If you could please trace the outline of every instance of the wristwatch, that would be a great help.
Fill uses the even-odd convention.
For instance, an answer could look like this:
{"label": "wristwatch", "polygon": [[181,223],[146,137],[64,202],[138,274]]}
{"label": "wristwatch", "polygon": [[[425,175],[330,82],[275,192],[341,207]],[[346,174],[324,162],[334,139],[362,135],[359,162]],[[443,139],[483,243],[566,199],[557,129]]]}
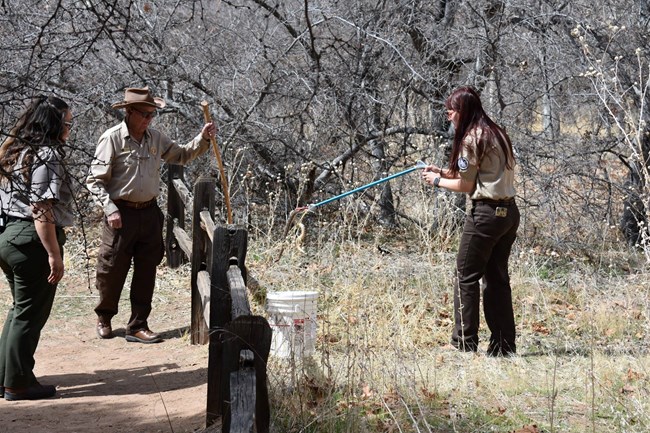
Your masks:
{"label": "wristwatch", "polygon": [[441,179],[440,177],[436,177],[437,178],[434,178],[433,185],[436,189],[437,188],[439,187],[440,179]]}

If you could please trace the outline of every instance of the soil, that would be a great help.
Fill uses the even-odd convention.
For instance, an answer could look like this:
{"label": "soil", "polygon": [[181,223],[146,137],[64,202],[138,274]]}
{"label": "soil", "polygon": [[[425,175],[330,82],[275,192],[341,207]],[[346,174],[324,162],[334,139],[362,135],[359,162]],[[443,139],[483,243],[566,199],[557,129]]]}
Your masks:
{"label": "soil", "polygon": [[[87,273],[68,272],[58,289],[52,314],[43,331],[35,356],[35,373],[40,383],[57,385],[57,394],[54,398],[36,401],[6,401],[0,398],[0,432],[23,433],[53,432],[60,433],[84,432],[111,433],[115,432],[158,433],[175,433],[199,431],[205,427],[208,353],[208,346],[192,345],[187,334],[190,321],[190,282],[187,270],[171,270],[161,265],[159,272],[153,310],[149,323],[151,329],[162,334],[165,341],[155,344],[128,343],[124,338],[124,328],[130,313],[128,302],[128,282],[123,292],[119,314],[112,319],[116,338],[102,340],[97,337],[95,329],[96,317],[93,310],[98,298]],[[0,324],[4,323],[5,314],[11,303],[11,296],[4,277],[0,275]]]}

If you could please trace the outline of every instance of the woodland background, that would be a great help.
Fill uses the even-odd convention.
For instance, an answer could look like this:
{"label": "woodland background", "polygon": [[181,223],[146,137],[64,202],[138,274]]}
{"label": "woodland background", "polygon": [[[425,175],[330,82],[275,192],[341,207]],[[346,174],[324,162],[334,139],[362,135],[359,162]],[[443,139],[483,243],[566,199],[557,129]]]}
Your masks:
{"label": "woodland background", "polygon": [[[121,100],[125,87],[147,85],[169,102],[156,121],[158,126],[183,143],[195,134],[202,123],[199,101],[208,101],[220,128],[220,141],[239,222],[255,218],[254,205],[267,206],[272,195],[281,202],[280,219],[298,205],[305,205],[412,165],[419,159],[445,165],[451,132],[441,104],[453,88],[469,83],[481,91],[487,111],[512,135],[519,163],[518,197],[525,212],[521,237],[587,254],[594,243],[625,241],[646,247],[648,210],[648,26],[650,1],[604,1],[595,5],[590,1],[285,1],[131,1],[119,0],[1,1],[0,8],[1,50],[0,115],[1,133],[5,135],[28,97],[52,91],[74,106],[75,130],[71,143],[70,161],[83,176],[99,135],[124,114],[111,109],[111,103]],[[366,207],[375,202],[373,220],[392,227],[406,219],[423,224],[405,205],[402,192],[389,185],[367,193]],[[218,175],[214,166],[194,166],[194,175]],[[88,200],[79,199],[80,214],[84,215]]]}
{"label": "woodland background", "polygon": [[[76,181],[81,251],[90,240],[82,235],[96,226],[98,212],[82,185],[99,135],[122,118],[123,112],[110,107],[122,98],[126,87],[147,85],[169,103],[153,123],[181,143],[198,133],[203,122],[200,101],[208,101],[219,128],[218,140],[226,167],[236,223],[248,226],[252,245],[264,245],[250,257],[269,288],[287,287],[287,274],[332,287],[354,280],[386,287],[391,301],[395,286],[385,279],[417,273],[417,288],[443,275],[439,290],[451,283],[451,265],[465,203],[461,194],[434,193],[414,174],[319,209],[318,216],[306,216],[307,236],[279,265],[271,265],[284,241],[283,228],[291,211],[415,165],[417,160],[446,165],[452,132],[442,102],[455,87],[469,84],[478,89],[492,118],[510,132],[517,158],[517,198],[523,216],[513,261],[513,277],[523,290],[518,315],[535,303],[541,286],[563,302],[542,303],[545,310],[563,308],[562,320],[575,320],[575,308],[598,312],[584,319],[590,333],[562,333],[563,350],[573,353],[581,344],[616,352],[622,341],[634,341],[622,351],[644,361],[632,371],[645,371],[650,304],[647,290],[650,259],[649,221],[650,95],[650,0],[527,0],[263,1],[2,0],[0,7],[0,140],[5,137],[26,101],[39,93],[53,93],[72,103],[75,128],[68,144],[68,164]],[[419,248],[416,261],[375,270],[356,260],[364,243],[391,257]],[[607,418],[622,431],[644,431],[643,402]],[[364,324],[363,333],[327,331],[326,344],[356,337],[364,343],[381,328],[362,314],[346,324]],[[219,176],[213,159],[207,154],[185,170],[189,185],[200,176]],[[614,343],[593,339],[594,332],[607,334],[612,305],[624,305],[624,318],[610,336],[623,336]],[[587,396],[586,425],[575,431],[601,431],[597,421],[596,391]],[[531,320],[532,332],[520,347],[538,347],[539,336],[553,332],[543,320]],[[557,389],[552,385],[545,424],[551,432],[557,425]],[[602,288],[614,289],[624,298],[592,308]],[[370,397],[381,393],[361,387],[349,369],[348,383],[355,382],[352,394]],[[330,304],[343,309],[355,296],[328,294]],[[429,260],[441,259],[447,267],[422,270]],[[558,361],[551,357],[550,370],[555,384]],[[374,299],[355,299],[371,310]],[[522,376],[530,373],[529,365],[517,364]],[[435,325],[448,326],[448,317],[439,316]],[[215,220],[226,222],[222,205]],[[409,312],[423,299],[414,295]],[[401,425],[389,407],[393,427]],[[647,373],[639,378],[647,392]],[[513,418],[523,423],[536,416]],[[587,382],[595,384],[596,369]]]}

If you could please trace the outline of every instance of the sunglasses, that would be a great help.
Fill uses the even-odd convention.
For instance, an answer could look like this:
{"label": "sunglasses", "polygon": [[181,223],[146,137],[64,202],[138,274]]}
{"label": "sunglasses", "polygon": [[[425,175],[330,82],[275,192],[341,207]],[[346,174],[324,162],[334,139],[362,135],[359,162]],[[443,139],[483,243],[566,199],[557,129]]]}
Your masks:
{"label": "sunglasses", "polygon": [[142,118],[146,119],[150,119],[156,116],[157,112],[155,110],[150,112],[142,111],[138,110],[134,108],[131,108],[131,110],[139,114]]}

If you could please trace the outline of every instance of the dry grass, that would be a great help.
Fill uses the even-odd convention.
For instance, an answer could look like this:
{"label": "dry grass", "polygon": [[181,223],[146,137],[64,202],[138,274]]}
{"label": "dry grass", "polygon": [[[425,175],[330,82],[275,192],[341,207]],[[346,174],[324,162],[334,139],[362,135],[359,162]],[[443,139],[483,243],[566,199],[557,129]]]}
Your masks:
{"label": "dry grass", "polygon": [[[556,251],[523,237],[517,242],[510,262],[518,335],[518,355],[510,359],[493,359],[484,355],[487,330],[482,322],[482,350],[477,354],[460,353],[447,347],[453,318],[451,294],[458,231],[440,209],[450,206],[448,196],[428,196],[416,189],[410,215],[417,214],[422,224],[388,232],[372,225],[368,216],[352,206],[326,210],[304,217],[305,238],[298,243],[298,229],[291,230],[286,240],[274,238],[270,216],[249,231],[247,266],[262,288],[252,305],[254,312],[265,315],[264,292],[286,290],[315,290],[319,292],[317,355],[310,359],[286,359],[271,357],[269,367],[273,432],[510,432],[535,425],[538,432],[646,432],[650,430],[648,342],[650,331],[650,267],[642,253],[618,250],[608,242],[583,254],[573,250]],[[86,247],[92,254],[95,244],[83,246],[79,235],[73,234],[66,248],[66,264],[83,279]],[[178,280],[177,289],[189,283],[188,268],[177,270],[161,268],[161,278]],[[179,292],[158,290],[156,311],[163,311],[161,304],[178,304]],[[72,301],[56,314],[78,314]]]}
{"label": "dry grass", "polygon": [[[518,330],[518,355],[509,359],[493,359],[484,355],[459,353],[446,347],[451,333],[452,315],[451,297],[454,256],[454,238],[435,251],[430,247],[444,242],[423,230],[388,235],[370,230],[350,232],[346,224],[330,224],[316,216],[306,222],[307,241],[298,248],[290,238],[281,260],[275,263],[280,243],[258,239],[250,243],[249,267],[265,290],[317,290],[319,294],[318,354],[310,360],[272,358],[269,366],[274,432],[507,432],[534,425],[543,432],[644,432],[650,430],[648,352],[650,301],[648,290],[650,270],[641,257],[628,252],[607,251],[591,252],[591,262],[518,243],[510,263]],[[483,342],[488,338],[482,323]]]}

